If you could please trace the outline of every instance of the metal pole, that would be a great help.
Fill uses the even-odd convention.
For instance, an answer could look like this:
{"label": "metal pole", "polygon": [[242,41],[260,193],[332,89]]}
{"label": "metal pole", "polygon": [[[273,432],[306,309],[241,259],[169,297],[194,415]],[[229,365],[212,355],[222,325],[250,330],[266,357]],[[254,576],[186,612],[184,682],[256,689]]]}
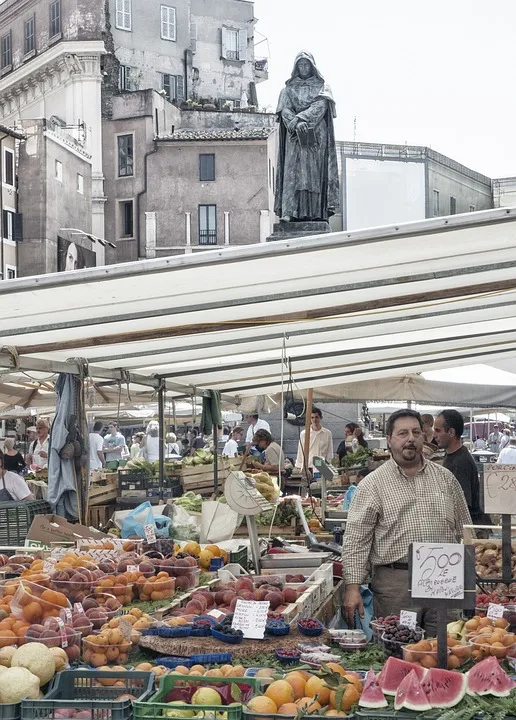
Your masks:
{"label": "metal pole", "polygon": [[163,501],[164,478],[164,439],[165,435],[164,430],[165,392],[165,384],[162,382],[158,390],[158,416],[159,428],[159,497],[160,501]]}
{"label": "metal pole", "polygon": [[304,447],[303,449],[304,455],[303,459],[304,465],[305,476],[307,480],[307,485],[309,485],[311,481],[311,472],[309,468],[309,454],[310,442],[311,420],[313,397],[313,389],[309,388],[307,391],[307,395],[305,415],[305,428]]}
{"label": "metal pole", "polygon": [[447,631],[447,608],[437,608],[437,666],[442,669],[447,669],[448,664]]}
{"label": "metal pole", "polygon": [[511,560],[512,556],[511,541],[511,515],[503,514],[501,515],[502,533],[502,579],[505,584],[510,585],[512,581],[512,575]]}
{"label": "metal pole", "polygon": [[255,516],[246,515],[246,519],[248,530],[252,557],[256,576],[257,575],[261,574],[260,554],[258,533]]}

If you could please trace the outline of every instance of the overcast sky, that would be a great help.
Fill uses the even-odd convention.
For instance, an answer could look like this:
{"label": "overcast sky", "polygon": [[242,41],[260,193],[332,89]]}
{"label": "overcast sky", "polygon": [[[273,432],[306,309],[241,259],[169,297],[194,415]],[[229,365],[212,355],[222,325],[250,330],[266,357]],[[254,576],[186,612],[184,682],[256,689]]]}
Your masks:
{"label": "overcast sky", "polygon": [[312,51],[319,68],[332,89],[337,105],[337,140],[353,140],[355,116],[357,125],[356,137],[358,141],[426,145],[490,177],[516,176],[515,110],[516,104],[516,0],[353,0],[255,0],[255,15],[258,19],[255,42],[261,42],[260,34],[268,39],[256,47],[256,57],[269,56],[269,80],[258,87],[260,105],[274,109],[280,89],[290,73],[296,53],[303,48]]}

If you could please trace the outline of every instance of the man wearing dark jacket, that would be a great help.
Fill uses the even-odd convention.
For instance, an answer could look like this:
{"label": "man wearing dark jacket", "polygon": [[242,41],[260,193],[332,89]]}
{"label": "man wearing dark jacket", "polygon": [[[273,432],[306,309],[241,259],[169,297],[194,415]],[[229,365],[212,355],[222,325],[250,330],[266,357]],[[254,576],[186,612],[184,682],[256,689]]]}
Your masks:
{"label": "man wearing dark jacket", "polygon": [[434,425],[434,431],[440,448],[446,449],[446,453],[443,463],[444,467],[453,473],[461,486],[474,524],[491,524],[490,518],[481,511],[480,504],[480,491],[478,471],[474,461],[468,449],[462,445],[462,435],[464,428],[464,422],[462,416],[456,409],[445,409],[437,415]]}

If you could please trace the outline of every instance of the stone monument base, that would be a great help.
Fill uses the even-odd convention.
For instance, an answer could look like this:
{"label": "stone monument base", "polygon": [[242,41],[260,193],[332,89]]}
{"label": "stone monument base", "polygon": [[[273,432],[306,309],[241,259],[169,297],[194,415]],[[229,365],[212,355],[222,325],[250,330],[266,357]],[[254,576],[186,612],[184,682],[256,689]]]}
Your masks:
{"label": "stone monument base", "polygon": [[302,221],[300,222],[285,222],[275,223],[273,227],[273,233],[265,240],[268,242],[297,238],[328,233],[332,232],[328,221]]}

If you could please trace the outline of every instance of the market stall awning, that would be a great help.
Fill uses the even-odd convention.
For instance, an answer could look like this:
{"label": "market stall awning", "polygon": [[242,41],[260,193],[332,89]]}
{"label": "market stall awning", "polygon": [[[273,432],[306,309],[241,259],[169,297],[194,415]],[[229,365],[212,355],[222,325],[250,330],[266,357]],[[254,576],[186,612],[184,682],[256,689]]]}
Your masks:
{"label": "market stall awning", "polygon": [[14,372],[29,369],[43,373],[80,370],[97,381],[129,382],[136,389],[166,381],[170,397],[194,393],[197,388],[216,388],[233,397],[278,392],[291,374],[298,387],[323,386],[417,373],[426,370],[516,357],[516,209],[501,209],[386,227],[246,247],[220,248],[206,252],[15,280],[0,284],[0,330],[1,344],[0,365]]}

